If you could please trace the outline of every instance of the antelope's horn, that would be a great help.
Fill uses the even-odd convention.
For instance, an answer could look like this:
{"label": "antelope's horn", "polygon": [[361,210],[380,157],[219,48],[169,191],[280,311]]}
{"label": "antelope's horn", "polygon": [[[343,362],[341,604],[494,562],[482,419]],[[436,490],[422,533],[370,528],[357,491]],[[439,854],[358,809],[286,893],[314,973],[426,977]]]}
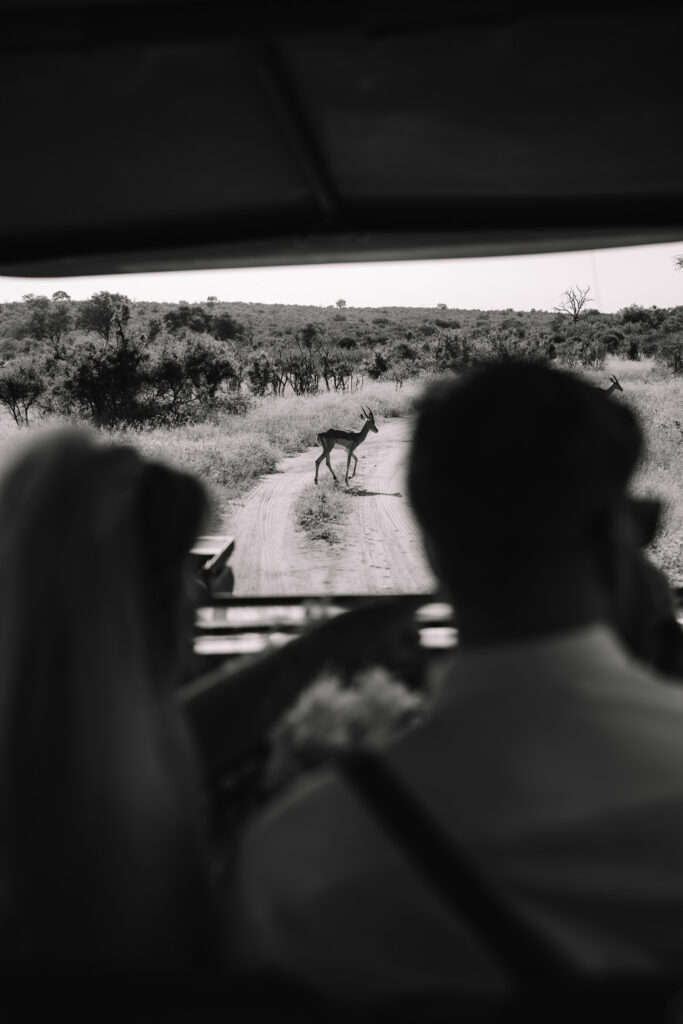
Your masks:
{"label": "antelope's horn", "polygon": [[368,418],[368,415],[364,407],[362,406],[361,405],[361,409],[364,417]]}

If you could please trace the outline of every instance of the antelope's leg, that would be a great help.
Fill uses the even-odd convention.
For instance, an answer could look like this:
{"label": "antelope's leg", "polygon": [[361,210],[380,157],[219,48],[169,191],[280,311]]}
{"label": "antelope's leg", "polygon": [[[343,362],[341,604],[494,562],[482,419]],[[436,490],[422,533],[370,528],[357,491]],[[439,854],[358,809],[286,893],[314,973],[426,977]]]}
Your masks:
{"label": "antelope's leg", "polygon": [[353,471],[351,474],[351,478],[355,477],[355,475],[357,467],[358,460],[356,456],[352,452],[352,457],[354,460],[354,464]]}
{"label": "antelope's leg", "polygon": [[331,466],[330,459],[330,451],[326,450],[324,454],[326,463],[335,481],[337,481],[337,478]]}
{"label": "antelope's leg", "polygon": [[353,455],[353,451],[349,448],[347,458],[347,465],[346,469],[345,482],[348,487],[348,477],[350,464],[351,460],[354,456]]}
{"label": "antelope's leg", "polygon": [[318,480],[318,473],[319,467],[321,463],[325,457],[325,451],[324,449],[320,456],[316,459],[315,464],[315,476],[314,483],[317,484]]}

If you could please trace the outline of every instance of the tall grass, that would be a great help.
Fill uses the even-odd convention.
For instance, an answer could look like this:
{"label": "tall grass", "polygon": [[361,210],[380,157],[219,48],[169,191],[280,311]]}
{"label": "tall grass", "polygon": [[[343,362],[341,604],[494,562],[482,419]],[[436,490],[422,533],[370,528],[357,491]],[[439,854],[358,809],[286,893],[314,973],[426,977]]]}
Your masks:
{"label": "tall grass", "polygon": [[[419,390],[418,382],[409,382],[397,391],[392,383],[378,382],[366,386],[361,392],[354,395],[322,392],[315,396],[264,397],[252,399],[244,416],[217,412],[207,422],[174,428],[101,430],[101,436],[118,443],[131,444],[144,454],[195,473],[209,490],[212,512],[211,530],[222,530],[227,518],[227,505],[245,492],[263,475],[274,471],[281,457],[301,451],[315,444],[316,434],[332,426],[344,429],[359,429],[361,425],[361,405],[370,406],[378,420],[403,415],[412,410]],[[0,420],[0,450],[11,450],[19,438],[37,430],[64,424],[65,420],[51,419],[28,429],[18,429],[8,415]]]}
{"label": "tall grass", "polygon": [[637,414],[646,437],[646,450],[634,482],[634,490],[638,495],[659,497],[664,503],[664,513],[660,531],[650,550],[653,560],[665,571],[673,585],[683,586],[683,378],[674,376],[651,360],[635,362],[613,358],[607,361],[603,371],[587,371],[586,375],[591,382],[607,388],[610,374],[615,374],[623,387],[623,393],[615,392],[612,396],[613,401],[626,402]]}
{"label": "tall grass", "polygon": [[[330,427],[359,429],[361,425],[361,404],[372,408],[377,419],[411,414],[425,381],[412,380],[398,390],[389,382],[370,383],[359,394],[321,393],[315,396],[252,399],[245,415],[216,414],[208,422],[172,428],[109,431],[104,435],[114,441],[133,444],[144,454],[178,466],[199,475],[209,490],[212,507],[211,530],[224,529],[228,503],[243,494],[264,474],[274,471],[280,458],[314,445],[317,433]],[[649,359],[638,362],[610,358],[602,370],[581,371],[589,382],[607,388],[610,374],[616,374],[625,390],[613,394],[611,400],[629,404],[637,412],[647,438],[647,450],[635,482],[636,493],[659,496],[666,503],[662,528],[650,551],[655,561],[663,568],[674,585],[683,585],[683,481],[681,477],[681,450],[683,446],[683,379],[675,377]],[[7,415],[0,417],[0,452],[11,450],[19,438],[36,428],[18,429]],[[54,426],[59,421],[54,420],[40,426]]]}

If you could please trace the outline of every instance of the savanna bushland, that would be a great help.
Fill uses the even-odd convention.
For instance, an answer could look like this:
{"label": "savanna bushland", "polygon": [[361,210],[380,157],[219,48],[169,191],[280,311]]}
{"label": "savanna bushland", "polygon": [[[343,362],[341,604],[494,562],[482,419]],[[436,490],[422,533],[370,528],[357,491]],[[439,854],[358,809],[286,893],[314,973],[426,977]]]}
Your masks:
{"label": "savanna bushland", "polygon": [[660,494],[667,502],[664,525],[651,550],[674,584],[683,585],[683,484],[679,481],[683,414],[683,306],[666,309],[629,306],[612,315],[570,306],[554,312],[433,308],[352,308],[341,300],[329,307],[223,302],[211,297],[201,304],[136,302],[119,293],[101,292],[77,302],[62,291],[50,296],[28,295],[20,302],[0,304],[0,440],[5,447],[28,429],[65,422],[87,423],[100,432],[197,472],[210,488],[214,507],[214,528],[220,528],[226,502],[248,489],[259,476],[273,470],[281,456],[314,445],[317,432],[332,426],[360,428],[360,404],[372,407],[378,419],[409,414],[424,384],[437,375],[459,372],[497,358],[537,360],[584,374],[592,383],[606,388],[613,373],[624,387],[611,400],[632,403],[644,423],[649,450],[638,477],[639,492]]}

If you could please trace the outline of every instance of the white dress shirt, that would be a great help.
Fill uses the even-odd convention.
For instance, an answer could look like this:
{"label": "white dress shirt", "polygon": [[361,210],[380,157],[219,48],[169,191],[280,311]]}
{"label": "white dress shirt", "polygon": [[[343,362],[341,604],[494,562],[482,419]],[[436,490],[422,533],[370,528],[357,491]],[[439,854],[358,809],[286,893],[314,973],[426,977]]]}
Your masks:
{"label": "white dress shirt", "polygon": [[[572,961],[590,971],[617,969],[646,971],[683,965],[683,692],[629,658],[610,631],[598,625],[536,641],[450,654],[434,668],[437,705],[430,719],[394,744],[385,754],[393,769],[516,908]],[[445,911],[438,897],[338,775],[321,771],[305,779],[265,812],[246,833],[236,873],[230,928],[236,961],[245,968],[273,968],[352,1005],[391,996],[447,993],[505,986],[505,976],[485,944]]]}

